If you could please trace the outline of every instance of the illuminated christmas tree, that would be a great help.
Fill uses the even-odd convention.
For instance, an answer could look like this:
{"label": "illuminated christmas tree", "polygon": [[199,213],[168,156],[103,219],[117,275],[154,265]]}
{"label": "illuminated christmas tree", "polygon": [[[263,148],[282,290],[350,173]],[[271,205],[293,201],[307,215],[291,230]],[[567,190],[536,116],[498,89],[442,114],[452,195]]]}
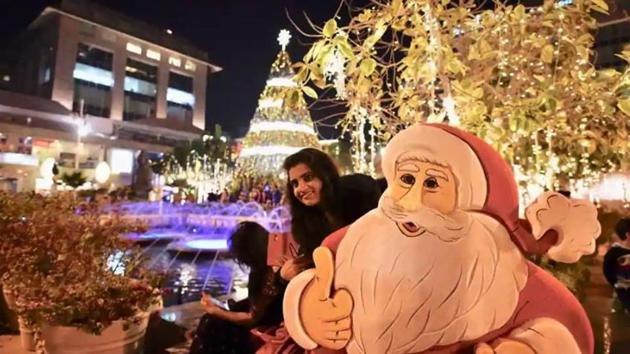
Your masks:
{"label": "illuminated christmas tree", "polygon": [[[318,140],[313,125],[302,91],[293,78],[295,74],[289,55],[285,49],[291,36],[287,30],[281,30],[278,40],[282,48],[272,66],[267,84],[259,99],[258,106],[250,125],[250,129],[244,139],[243,148],[237,163],[242,174],[263,176],[277,174],[287,156],[305,147],[319,147]],[[315,96],[314,91],[306,86],[305,93]]]}

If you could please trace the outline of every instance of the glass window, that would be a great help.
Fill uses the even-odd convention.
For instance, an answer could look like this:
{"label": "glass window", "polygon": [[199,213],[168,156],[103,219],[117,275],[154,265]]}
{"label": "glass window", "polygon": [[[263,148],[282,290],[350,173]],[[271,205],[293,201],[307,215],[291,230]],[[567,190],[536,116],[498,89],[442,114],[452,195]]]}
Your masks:
{"label": "glass window", "polygon": [[74,82],[74,90],[73,111],[82,114],[104,117],[109,117],[110,113],[111,95],[111,88],[114,83],[114,79],[112,71],[113,55],[109,52],[100,49],[83,43],[79,43],[78,48],[75,67],[73,72]]}
{"label": "glass window", "polygon": [[111,88],[110,87],[89,82],[75,79],[74,97],[73,106],[73,112],[102,117],[110,117]]}
{"label": "glass window", "polygon": [[133,120],[155,116],[156,97],[157,87],[156,89],[158,68],[155,66],[131,59],[127,59],[126,74],[124,85],[125,96],[124,97],[124,103],[123,120]]}
{"label": "glass window", "polygon": [[169,87],[172,88],[190,93],[194,92],[193,91],[193,81],[192,77],[187,76],[179,74],[173,72],[169,72]]}
{"label": "glass window", "polygon": [[77,61],[78,63],[82,63],[91,66],[111,71],[112,69],[113,58],[113,54],[109,52],[103,50],[83,43],[78,43]]}
{"label": "glass window", "polygon": [[192,116],[193,114],[192,107],[187,105],[182,105],[175,103],[171,102],[167,102],[167,117],[170,119],[174,119],[186,122],[192,122]]}
{"label": "glass window", "polygon": [[193,78],[188,76],[170,72],[169,75],[169,86],[167,89],[167,117],[170,118],[190,122],[192,121],[193,109],[195,102],[195,98],[193,94]]}
{"label": "glass window", "polygon": [[128,59],[126,66],[126,76],[135,78],[149,82],[156,83],[157,81],[157,74],[158,70],[156,66],[148,64],[132,59]]}
{"label": "glass window", "polygon": [[124,99],[124,108],[123,119],[127,121],[135,120],[155,116],[155,98],[133,93],[126,92]]}
{"label": "glass window", "polygon": [[29,155],[32,154],[32,138],[30,137],[20,137],[18,140],[18,145],[17,150],[16,152],[20,154],[25,154]]}

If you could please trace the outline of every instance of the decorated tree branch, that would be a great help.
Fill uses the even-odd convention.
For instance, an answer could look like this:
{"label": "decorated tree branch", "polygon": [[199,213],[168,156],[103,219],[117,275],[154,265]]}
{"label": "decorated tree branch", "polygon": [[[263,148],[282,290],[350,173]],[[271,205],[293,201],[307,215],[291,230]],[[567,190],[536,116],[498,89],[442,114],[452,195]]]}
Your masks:
{"label": "decorated tree branch", "polygon": [[[490,9],[477,8],[474,1],[394,0],[386,2],[373,1],[367,8],[351,8],[351,21],[343,27],[332,18],[321,28],[314,27],[319,37],[304,58],[296,77],[308,93],[308,84],[335,91],[338,99],[346,103],[347,113],[339,123],[346,133],[360,131],[367,125],[376,131],[375,135],[386,141],[401,128],[416,122],[449,122],[473,133],[493,145],[514,168],[521,187],[536,186],[540,189],[578,189],[588,187],[603,174],[628,168],[630,144],[630,107],[628,71],[621,73],[611,70],[599,72],[594,68],[592,50],[596,25],[592,12],[607,12],[605,0],[577,0],[571,5],[560,5],[548,0],[541,7],[507,6],[497,0]],[[361,153],[363,134],[353,134],[357,154]],[[621,53],[624,60],[630,60],[630,53]]]}

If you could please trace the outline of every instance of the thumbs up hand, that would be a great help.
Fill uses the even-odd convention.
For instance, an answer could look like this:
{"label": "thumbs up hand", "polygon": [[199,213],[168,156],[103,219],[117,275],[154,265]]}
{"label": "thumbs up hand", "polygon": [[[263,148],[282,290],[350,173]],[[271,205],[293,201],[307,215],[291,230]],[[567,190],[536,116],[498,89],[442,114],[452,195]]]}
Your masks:
{"label": "thumbs up hand", "polygon": [[304,328],[307,333],[316,343],[325,348],[337,350],[344,348],[350,340],[352,334],[351,325],[351,314],[353,306],[353,300],[350,293],[346,289],[332,290],[335,269],[333,256],[331,250],[325,247],[318,247],[313,254],[313,258],[315,265],[315,276],[307,286],[303,293],[300,303],[300,317]]}

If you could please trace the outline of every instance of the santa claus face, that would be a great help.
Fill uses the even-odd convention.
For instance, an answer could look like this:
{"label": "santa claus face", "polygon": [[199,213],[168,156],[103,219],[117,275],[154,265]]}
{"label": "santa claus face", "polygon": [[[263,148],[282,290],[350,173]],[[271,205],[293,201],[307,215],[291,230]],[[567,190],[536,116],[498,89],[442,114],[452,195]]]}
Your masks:
{"label": "santa claus face", "polygon": [[[350,354],[417,353],[436,346],[444,346],[463,341],[473,340],[502,326],[513,314],[527,276],[525,261],[502,225],[487,215],[456,210],[445,221],[449,226],[441,225],[443,215],[435,214],[431,222],[429,208],[420,208],[422,214],[408,213],[407,217],[422,223],[427,230],[421,237],[409,237],[401,232],[386,211],[388,203],[381,200],[381,206],[362,217],[350,227],[336,253],[335,287],[347,289],[352,295],[354,302],[352,314],[353,336],[346,350]],[[456,231],[448,231],[459,222],[467,226]]]}
{"label": "santa claus face", "polygon": [[[451,214],[455,209],[457,197],[455,176],[449,167],[411,157],[403,157],[396,162],[394,181],[390,181],[388,194],[400,212],[415,212],[422,209],[429,208],[445,215]],[[402,222],[397,222],[397,226],[404,235],[410,237],[422,236],[428,230],[414,220],[407,220]]]}
{"label": "santa claus face", "polygon": [[527,276],[525,261],[503,226],[493,218],[482,213],[464,210],[458,206],[458,178],[450,167],[408,154],[397,158],[393,176],[379,203],[379,208],[370,212],[353,224],[341,243],[336,255],[336,272],[335,287],[349,290],[354,300],[353,319],[353,338],[347,348],[348,353],[410,353],[421,352],[430,348],[475,339],[503,325],[512,315]]}

